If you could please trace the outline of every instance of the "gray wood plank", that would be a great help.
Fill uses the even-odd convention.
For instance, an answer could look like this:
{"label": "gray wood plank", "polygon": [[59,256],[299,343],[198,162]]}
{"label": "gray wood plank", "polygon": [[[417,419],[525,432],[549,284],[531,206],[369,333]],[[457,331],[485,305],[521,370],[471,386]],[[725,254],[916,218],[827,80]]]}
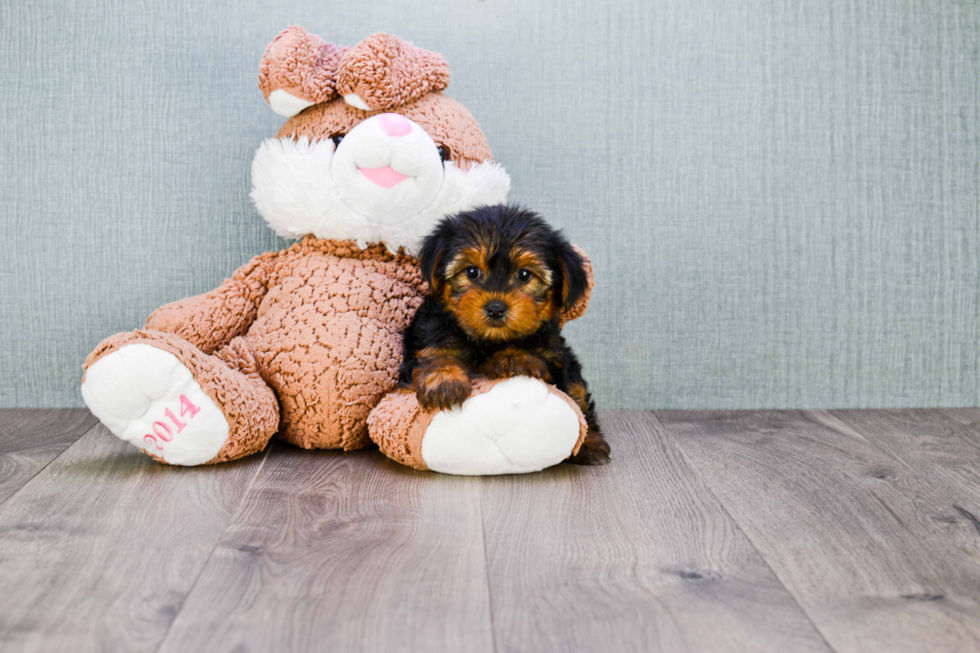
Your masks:
{"label": "gray wood plank", "polygon": [[264,455],[217,467],[178,468],[161,465],[114,437],[102,425],[93,428],[0,507],[0,649],[86,651],[125,650],[153,650],[160,642],[262,462]]}
{"label": "gray wood plank", "polygon": [[814,411],[813,417],[839,428],[851,427],[872,443],[927,480],[938,499],[947,503],[954,512],[949,516],[975,524],[980,536],[980,409],[906,409],[902,410],[876,410]]}
{"label": "gray wood plank", "polygon": [[98,422],[87,409],[0,409],[0,505],[4,502],[41,470]]}
{"label": "gray wood plank", "polygon": [[161,651],[400,651],[488,651],[493,649],[479,501],[479,479],[416,472],[384,458],[378,451],[315,452],[277,445],[178,616],[162,646]]}
{"label": "gray wood plank", "polygon": [[531,476],[485,478],[483,494],[488,565],[497,648],[502,651],[829,651],[810,621],[686,461],[651,413],[602,412],[600,417],[615,451],[612,464],[590,468],[562,465]]}
{"label": "gray wood plank", "polygon": [[686,455],[829,642],[837,651],[974,651],[980,649],[980,538],[971,525],[959,519],[949,502],[937,501],[928,482],[848,428],[840,428],[799,412],[657,412]]}

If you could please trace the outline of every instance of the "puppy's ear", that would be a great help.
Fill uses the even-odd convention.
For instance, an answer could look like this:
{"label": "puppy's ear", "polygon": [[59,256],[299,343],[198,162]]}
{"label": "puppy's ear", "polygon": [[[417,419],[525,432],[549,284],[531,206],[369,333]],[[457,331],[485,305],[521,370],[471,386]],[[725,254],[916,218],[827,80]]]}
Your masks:
{"label": "puppy's ear", "polygon": [[444,257],[448,244],[444,229],[437,229],[423,239],[419,253],[419,263],[422,274],[429,286],[430,294],[435,294],[443,279],[438,271]]}
{"label": "puppy's ear", "polygon": [[558,263],[562,279],[562,305],[565,310],[569,310],[580,299],[587,289],[588,285],[588,279],[582,258],[568,242],[562,238],[558,248]]}

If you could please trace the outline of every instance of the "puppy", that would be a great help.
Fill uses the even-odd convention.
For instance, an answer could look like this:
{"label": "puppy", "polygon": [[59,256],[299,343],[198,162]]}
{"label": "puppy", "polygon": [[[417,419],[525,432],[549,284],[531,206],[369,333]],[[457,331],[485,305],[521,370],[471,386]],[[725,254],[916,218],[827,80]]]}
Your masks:
{"label": "puppy", "polygon": [[579,452],[568,461],[579,464],[602,464],[608,462],[610,449],[602,435],[579,361],[561,335],[557,313],[572,306],[586,290],[587,279],[582,260],[561,233],[553,229],[533,212],[517,207],[500,205],[480,208],[444,219],[422,243],[419,262],[430,289],[404,336],[404,361],[400,369],[400,386],[414,389],[424,410],[447,409],[462,403],[471,394],[471,377],[481,375],[494,379],[527,375],[555,385],[579,404],[589,429]]}

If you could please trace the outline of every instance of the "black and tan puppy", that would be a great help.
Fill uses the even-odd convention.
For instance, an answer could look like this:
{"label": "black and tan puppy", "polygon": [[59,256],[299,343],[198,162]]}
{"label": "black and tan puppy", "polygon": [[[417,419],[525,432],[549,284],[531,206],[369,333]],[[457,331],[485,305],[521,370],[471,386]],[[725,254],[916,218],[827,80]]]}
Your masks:
{"label": "black and tan puppy", "polygon": [[579,452],[569,462],[584,464],[608,463],[610,450],[597,421],[593,402],[581,373],[581,365],[562,336],[557,315],[562,308],[570,308],[586,291],[587,279],[582,260],[561,233],[553,229],[536,214],[523,208],[500,205],[475,209],[444,219],[422,243],[419,263],[431,289],[406,332],[400,378],[401,386],[414,388],[421,406],[426,410],[447,409],[462,403],[471,394],[471,376],[482,375],[495,379],[522,375],[540,379],[564,391],[579,405],[587,421],[588,433]]}

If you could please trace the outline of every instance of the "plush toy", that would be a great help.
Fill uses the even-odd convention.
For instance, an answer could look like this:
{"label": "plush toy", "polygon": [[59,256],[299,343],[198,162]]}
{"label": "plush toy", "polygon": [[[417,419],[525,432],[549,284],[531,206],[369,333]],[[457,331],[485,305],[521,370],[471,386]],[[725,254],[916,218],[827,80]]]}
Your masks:
{"label": "plush toy", "polygon": [[[260,65],[259,86],[274,111],[289,118],[277,135],[261,144],[252,163],[252,199],[261,214],[278,235],[300,241],[285,250],[258,255],[212,292],[166,305],[152,313],[143,329],[106,338],[87,358],[81,393],[93,413],[115,434],[160,461],[177,465],[214,464],[261,451],[273,435],[300,447],[353,450],[376,442],[387,456],[412,467],[459,474],[492,474],[536,471],[562,461],[578,449],[586,429],[582,413],[569,397],[540,381],[524,377],[475,383],[473,394],[460,408],[430,414],[420,410],[414,393],[395,390],[404,330],[427,289],[413,256],[423,236],[445,215],[506,200],[510,179],[493,158],[479,124],[465,108],[442,93],[450,79],[445,59],[388,34],[377,33],[353,47],[335,46],[294,26],[280,33],[268,47]],[[570,320],[584,312],[588,294],[562,317]]]}

